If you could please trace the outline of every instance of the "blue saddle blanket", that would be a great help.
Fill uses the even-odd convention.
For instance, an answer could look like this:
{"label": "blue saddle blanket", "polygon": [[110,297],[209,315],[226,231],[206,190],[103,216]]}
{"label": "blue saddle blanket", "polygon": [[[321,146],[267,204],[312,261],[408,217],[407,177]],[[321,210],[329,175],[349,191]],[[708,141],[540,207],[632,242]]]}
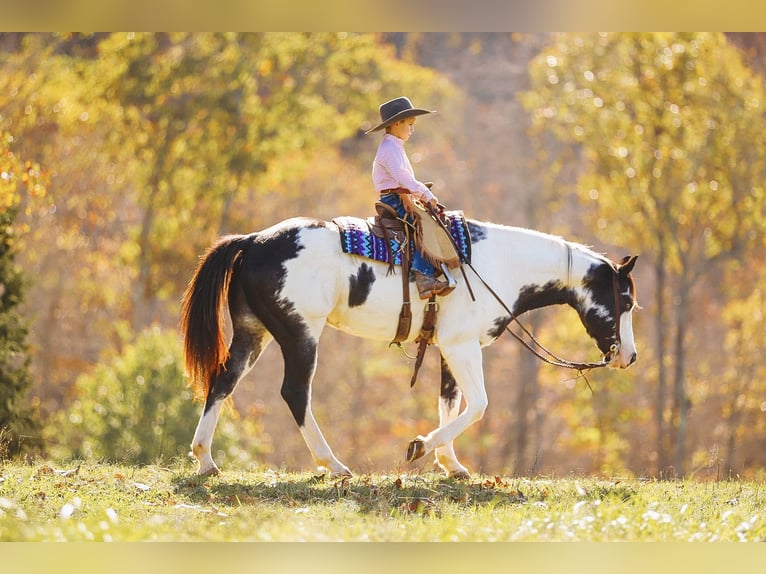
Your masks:
{"label": "blue saddle blanket", "polygon": [[[386,245],[386,240],[373,234],[368,220],[355,217],[344,216],[332,219],[340,231],[341,246],[344,253],[357,255],[385,263],[390,263],[390,257],[389,250]],[[449,229],[463,260],[470,263],[471,257],[471,244],[469,231],[462,211],[445,211]],[[401,256],[402,252],[400,243],[391,238],[391,251],[394,255],[394,265],[401,265]]]}

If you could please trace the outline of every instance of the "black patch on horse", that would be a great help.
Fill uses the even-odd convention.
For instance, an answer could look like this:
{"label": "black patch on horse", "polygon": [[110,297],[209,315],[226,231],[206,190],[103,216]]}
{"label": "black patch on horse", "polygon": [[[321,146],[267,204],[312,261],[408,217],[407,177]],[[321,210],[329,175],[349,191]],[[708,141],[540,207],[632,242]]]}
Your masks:
{"label": "black patch on horse", "polygon": [[583,318],[583,322],[589,335],[596,341],[599,348],[603,353],[607,353],[612,343],[616,341],[616,334],[615,319],[617,315],[615,307],[614,278],[615,271],[609,263],[592,264],[583,279],[583,287],[590,291],[593,303],[606,309],[609,313],[608,317],[601,316],[596,308],[589,310]]}
{"label": "black patch on horse", "polygon": [[495,320],[492,328],[487,331],[487,334],[493,339],[497,339],[504,331],[511,320],[511,317],[507,316],[503,316],[496,319]]}
{"label": "black patch on horse", "polygon": [[466,222],[469,231],[470,239],[470,243],[474,244],[487,238],[487,230],[485,226],[481,225],[474,221],[467,220]]}
{"label": "black patch on horse", "polygon": [[441,377],[440,394],[441,398],[448,402],[451,408],[457,397],[457,383],[444,358],[441,356]]}
{"label": "black patch on horse", "polygon": [[544,285],[526,285],[521,290],[518,298],[514,304],[513,309],[514,316],[519,316],[525,312],[547,306],[559,304],[573,304],[573,292],[567,288],[559,281],[550,281]]}
{"label": "black patch on horse", "polygon": [[373,284],[376,279],[374,272],[371,266],[367,265],[366,263],[362,263],[358,270],[357,275],[349,275],[349,292],[348,303],[349,307],[354,307],[362,305],[366,302]]}
{"label": "black patch on horse", "polygon": [[303,227],[280,229],[270,234],[258,234],[245,253],[235,279],[241,280],[247,303],[254,313],[279,344],[284,358],[285,370],[281,393],[298,425],[303,427],[308,399],[308,389],[316,358],[316,341],[310,336],[308,327],[289,299],[280,296],[287,271],[285,263],[299,256],[300,251],[304,249],[299,240],[300,232],[308,228],[321,226],[308,221]]}

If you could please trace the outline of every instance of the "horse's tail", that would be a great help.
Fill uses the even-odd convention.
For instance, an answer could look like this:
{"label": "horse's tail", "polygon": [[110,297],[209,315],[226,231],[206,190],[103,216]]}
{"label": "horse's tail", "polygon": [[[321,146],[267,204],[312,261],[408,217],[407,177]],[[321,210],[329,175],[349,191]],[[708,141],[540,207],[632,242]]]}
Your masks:
{"label": "horse's tail", "polygon": [[226,303],[233,271],[251,237],[242,235],[230,235],[221,238],[206,251],[185,291],[182,302],[181,329],[185,339],[184,349],[186,369],[196,396],[204,398],[208,395],[213,376],[220,371],[228,357],[222,318],[223,308]]}

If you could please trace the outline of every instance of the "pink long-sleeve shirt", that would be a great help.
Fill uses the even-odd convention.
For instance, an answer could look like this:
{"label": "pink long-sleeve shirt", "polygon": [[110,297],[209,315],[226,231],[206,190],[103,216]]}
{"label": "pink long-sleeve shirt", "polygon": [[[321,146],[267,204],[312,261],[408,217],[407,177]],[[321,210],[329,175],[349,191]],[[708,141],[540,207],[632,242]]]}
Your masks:
{"label": "pink long-sleeve shirt", "polygon": [[378,191],[400,187],[407,189],[417,198],[425,202],[429,202],[435,197],[425,184],[415,178],[413,169],[404,148],[404,140],[386,132],[379,146],[373,163],[372,172],[373,184]]}

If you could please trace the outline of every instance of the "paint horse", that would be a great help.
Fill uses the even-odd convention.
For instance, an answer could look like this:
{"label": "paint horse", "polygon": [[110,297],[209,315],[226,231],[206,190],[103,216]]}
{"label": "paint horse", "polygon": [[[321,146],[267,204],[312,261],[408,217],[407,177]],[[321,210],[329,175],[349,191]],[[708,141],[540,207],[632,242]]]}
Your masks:
{"label": "paint horse", "polygon": [[[255,364],[265,347],[275,338],[285,359],[281,392],[317,466],[335,476],[352,474],[333,453],[311,411],[311,391],[320,336],[326,324],[358,337],[390,341],[395,335],[402,298],[402,278],[387,274],[387,264],[344,253],[340,248],[339,228],[334,223],[308,218],[292,218],[257,233],[222,237],[204,254],[184,294],[182,316],[186,367],[194,389],[204,397],[204,407],[193,438],[192,451],[199,463],[198,474],[214,474],[219,471],[211,455],[211,444],[223,402]],[[479,275],[484,283],[471,280],[475,301],[463,280],[451,294],[440,298],[434,343],[441,352],[442,379],[439,403],[439,427],[425,436],[418,436],[410,443],[406,459],[412,461],[434,451],[436,463],[451,477],[470,477],[469,470],[458,461],[452,441],[483,416],[488,404],[482,366],[482,348],[498,338],[514,316],[545,306],[565,303],[574,309],[610,367],[624,369],[633,364],[637,356],[631,320],[637,295],[631,273],[637,257],[626,257],[618,264],[582,245],[535,231],[468,220],[471,243],[471,265],[466,276]],[[410,341],[417,337],[426,302],[420,299],[410,278],[413,324]],[[233,330],[228,350],[222,325],[227,304]]]}

